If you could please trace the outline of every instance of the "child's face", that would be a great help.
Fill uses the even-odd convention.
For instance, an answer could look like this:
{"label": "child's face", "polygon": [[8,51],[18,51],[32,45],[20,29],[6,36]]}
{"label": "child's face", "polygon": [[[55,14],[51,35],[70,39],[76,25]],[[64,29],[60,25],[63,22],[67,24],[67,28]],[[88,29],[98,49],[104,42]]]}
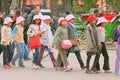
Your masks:
{"label": "child's face", "polygon": [[47,24],[50,24],[51,20],[49,19],[43,21]]}
{"label": "child's face", "polygon": [[96,21],[97,20],[92,20],[90,23],[94,25],[95,25]]}
{"label": "child's face", "polygon": [[101,25],[101,26],[105,27],[103,26],[106,26],[106,22],[102,22]]}
{"label": "child's face", "polygon": [[12,22],[10,22],[6,25],[10,27],[12,24]]}
{"label": "child's face", "polygon": [[21,25],[24,26],[24,21],[23,22],[22,20]]}
{"label": "child's face", "polygon": [[67,21],[66,20],[62,20],[64,21],[61,21],[60,25],[63,26],[67,25]]}
{"label": "child's face", "polygon": [[41,20],[40,19],[36,19],[35,22],[37,24],[39,24]]}
{"label": "child's face", "polygon": [[70,22],[74,23],[76,19],[74,18],[69,21]]}

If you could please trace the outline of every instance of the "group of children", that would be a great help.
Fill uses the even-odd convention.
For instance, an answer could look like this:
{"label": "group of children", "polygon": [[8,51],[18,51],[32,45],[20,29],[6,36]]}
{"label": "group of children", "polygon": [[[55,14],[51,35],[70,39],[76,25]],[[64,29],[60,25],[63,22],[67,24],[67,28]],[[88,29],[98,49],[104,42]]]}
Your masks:
{"label": "group of children", "polygon": [[[33,68],[36,69],[41,68],[39,67],[44,68],[44,67],[41,62],[45,49],[47,49],[49,53],[53,66],[57,71],[62,70],[67,71],[71,71],[73,68],[69,66],[69,62],[68,62],[67,58],[70,52],[74,52],[82,69],[87,68],[86,73],[98,73],[99,70],[100,72],[100,67],[99,63],[100,53],[102,53],[104,60],[103,70],[106,72],[111,72],[110,70],[109,61],[109,57],[106,49],[105,42],[105,32],[104,27],[106,24],[107,20],[103,17],[98,18],[97,23],[96,21],[96,17],[92,15],[87,18],[88,23],[85,30],[85,38],[87,58],[86,62],[86,66],[85,67],[80,54],[80,50],[76,43],[75,34],[74,22],[76,18],[71,14],[70,14],[66,16],[66,18],[63,17],[59,18],[58,23],[58,27],[53,38],[51,30],[50,24],[51,20],[50,16],[43,16],[42,18],[38,15],[34,15],[32,22],[28,29],[27,34],[29,37],[29,39],[35,36],[39,36],[40,38],[40,42],[41,46],[39,48],[35,48],[34,50],[32,64],[33,62]],[[18,57],[19,59],[19,67],[25,67],[24,63],[25,46],[23,36],[24,23],[25,19],[21,16],[19,16],[16,20],[16,21],[15,25],[12,31],[10,27],[11,26],[13,21],[12,20],[10,17],[6,17],[4,20],[4,25],[1,30],[1,42],[3,53],[3,67],[4,69],[8,69],[12,67],[10,63],[12,63],[14,66],[17,59]],[[116,74],[120,74],[119,67],[119,61],[120,63],[119,56],[119,37],[118,40],[116,44],[116,48],[117,56],[115,67],[115,72]],[[62,40],[69,40],[71,41],[73,45],[72,48],[71,48],[67,50],[62,48]],[[93,54],[94,56],[95,54],[95,59],[93,65],[91,69],[89,69],[90,67],[90,60]],[[58,55],[56,60],[55,61],[54,52],[54,48],[57,48],[58,52]],[[14,54],[13,42],[15,44],[16,54]],[[119,26],[118,29],[118,33],[120,34],[119,30]]]}
{"label": "group of children", "polygon": [[[25,53],[24,48],[25,50],[24,45],[25,47],[23,36],[23,30],[24,20],[26,20],[22,17],[18,17],[16,20],[16,24],[12,32],[11,30],[11,26],[13,21],[12,20],[10,17],[6,17],[4,21],[4,25],[1,30],[1,42],[3,53],[3,67],[4,69],[8,69],[12,67],[10,64],[12,61],[12,65],[13,63],[15,66],[15,62],[18,57],[19,57],[19,66],[22,67],[26,67],[23,65],[24,51]],[[14,48],[12,44],[13,44],[13,41],[17,50],[17,55],[16,53],[13,57],[14,52]]]}

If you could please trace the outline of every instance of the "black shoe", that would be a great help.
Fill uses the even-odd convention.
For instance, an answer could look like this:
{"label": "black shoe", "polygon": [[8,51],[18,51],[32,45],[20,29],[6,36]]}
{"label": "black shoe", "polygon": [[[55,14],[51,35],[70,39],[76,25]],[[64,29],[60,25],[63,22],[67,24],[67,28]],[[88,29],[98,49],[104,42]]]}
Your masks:
{"label": "black shoe", "polygon": [[82,70],[86,69],[86,66],[84,66],[81,68]]}
{"label": "black shoe", "polygon": [[91,69],[93,72],[98,73],[97,69],[95,68],[91,68]]}
{"label": "black shoe", "polygon": [[42,64],[38,63],[38,66],[42,68],[45,68]]}
{"label": "black shoe", "polygon": [[39,67],[44,68],[46,68],[42,65],[39,65]]}
{"label": "black shoe", "polygon": [[24,69],[25,65],[19,65],[19,67],[23,67]]}
{"label": "black shoe", "polygon": [[86,73],[90,74],[94,74],[96,73],[90,70],[86,70]]}
{"label": "black shoe", "polygon": [[104,73],[112,73],[112,71],[110,70],[104,70]]}

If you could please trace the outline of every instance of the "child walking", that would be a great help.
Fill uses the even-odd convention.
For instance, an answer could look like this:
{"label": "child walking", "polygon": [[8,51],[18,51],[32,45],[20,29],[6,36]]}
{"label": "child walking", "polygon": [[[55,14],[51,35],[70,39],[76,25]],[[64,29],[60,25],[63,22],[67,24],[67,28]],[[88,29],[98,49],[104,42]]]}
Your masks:
{"label": "child walking", "polygon": [[[69,71],[73,69],[69,66],[69,64],[67,60],[67,50],[63,49],[62,46],[61,39],[64,40],[68,40],[68,36],[67,27],[66,29],[67,22],[65,18],[62,17],[58,20],[58,24],[59,26],[56,31],[54,37],[53,43],[53,47],[56,47],[58,50],[58,54],[56,64],[56,70],[62,70]],[[61,67],[61,65],[63,62],[63,67]]]}
{"label": "child walking", "polygon": [[21,16],[17,18],[16,21],[16,25],[13,30],[12,33],[12,37],[14,40],[16,50],[17,48],[17,53],[13,56],[12,60],[12,64],[15,65],[15,61],[16,61],[18,57],[19,59],[19,67],[25,67],[23,63],[24,59],[24,51],[25,53],[24,49],[25,51],[24,46],[25,46],[23,36],[23,27],[25,19]]}
{"label": "child walking", "polygon": [[[88,25],[86,26],[85,33],[85,37],[86,41],[85,39],[86,49],[87,55],[86,68],[87,68],[86,73],[93,74],[93,73],[97,73],[96,65],[97,65],[99,59],[100,53],[100,49],[99,45],[100,45],[98,38],[97,27],[95,26],[96,20],[95,21],[95,16],[92,15],[88,17],[87,22],[88,20]],[[95,57],[93,65],[90,71],[90,68],[89,70],[90,64],[90,60],[93,54],[94,56],[95,54]]]}
{"label": "child walking", "polygon": [[67,55],[68,57],[71,52],[74,53],[75,53],[77,59],[81,68],[83,69],[81,70],[85,69],[85,67],[80,53],[80,49],[77,43],[76,37],[75,33],[76,34],[75,30],[75,26],[74,23],[76,19],[74,15],[72,14],[70,14],[66,16],[66,19],[68,23],[67,22],[67,26],[68,36],[71,41],[73,45],[68,51]]}
{"label": "child walking", "polygon": [[3,68],[6,69],[10,69],[12,66],[10,64],[13,54],[11,47],[11,40],[12,42],[11,33],[11,28],[10,28],[12,24],[13,21],[12,20],[10,17],[6,17],[4,21],[4,25],[1,30],[1,45],[3,53]]}
{"label": "child walking", "polygon": [[55,66],[55,58],[54,58],[52,45],[53,37],[51,30],[51,28],[49,24],[50,24],[51,20],[50,16],[43,16],[42,22],[40,28],[41,26],[41,31],[44,32],[41,36],[41,48],[40,53],[38,59],[38,63],[40,67],[44,68],[44,67],[41,63],[42,58],[44,53],[44,50],[47,48],[50,55],[50,57],[52,61],[54,68]]}
{"label": "child walking", "polygon": [[[39,16],[40,15],[35,15],[33,19],[33,24],[31,24],[27,32],[27,34],[30,38],[36,36],[40,36],[41,32],[40,31],[40,26],[41,20]],[[33,66],[34,69],[38,69],[39,68],[38,64],[38,60],[39,50],[41,48],[35,48],[35,52],[33,56],[33,62],[32,60]]]}
{"label": "child walking", "polygon": [[115,68],[115,74],[120,75],[120,35],[119,37],[120,33],[120,24],[117,28],[117,31],[118,39],[116,43],[116,55]]}
{"label": "child walking", "polygon": [[116,44],[116,54],[115,67],[115,74],[120,75],[120,25],[118,25],[117,30],[117,35],[115,35],[119,37],[118,38]]}
{"label": "child walking", "polygon": [[[103,68],[104,72],[108,73],[111,72],[110,69],[109,62],[109,58],[108,54],[105,43],[105,31],[104,27],[106,24],[106,22],[108,22],[104,17],[100,17],[100,19],[99,17],[97,22],[98,30],[98,38],[100,42],[101,46],[101,52],[104,58],[104,63]],[[97,65],[96,64],[96,68],[99,72],[100,70],[100,68],[99,61]]]}

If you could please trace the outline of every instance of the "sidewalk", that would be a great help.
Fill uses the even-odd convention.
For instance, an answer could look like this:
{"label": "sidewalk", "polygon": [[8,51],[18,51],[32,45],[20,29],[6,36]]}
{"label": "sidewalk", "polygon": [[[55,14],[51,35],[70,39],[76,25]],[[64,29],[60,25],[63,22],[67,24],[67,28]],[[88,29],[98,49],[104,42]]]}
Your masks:
{"label": "sidewalk", "polygon": [[107,49],[108,50],[115,50],[115,44],[108,44],[106,45]]}
{"label": "sidewalk", "polygon": [[[71,53],[68,59],[68,62],[69,60],[71,66],[72,66],[74,70],[70,72],[59,71],[55,71],[55,70],[52,65],[52,63],[49,56],[47,56],[44,60],[43,58],[42,63],[45,67],[43,70],[42,68],[37,70],[32,69],[31,60],[27,61],[25,61],[25,63],[26,67],[24,68],[18,68],[18,66],[11,68],[13,69],[6,70],[1,67],[3,66],[0,66],[0,80],[11,80],[9,79],[14,80],[120,80],[120,76],[115,75],[114,72],[114,67],[116,54],[115,50],[108,50],[110,63],[110,67],[113,72],[111,73],[104,73],[102,69],[103,61],[104,61],[102,56],[101,55],[100,61],[101,69],[101,73],[95,74],[86,74],[85,71],[83,71],[81,70],[75,55],[74,53]],[[84,50],[81,50],[81,55],[84,62],[86,62],[86,54]],[[0,57],[0,61],[2,64],[2,54]],[[57,51],[55,54],[55,59],[57,56]],[[30,55],[32,59],[32,52]],[[93,60],[93,56],[91,60],[92,62]],[[16,63],[17,65],[17,62]]]}

